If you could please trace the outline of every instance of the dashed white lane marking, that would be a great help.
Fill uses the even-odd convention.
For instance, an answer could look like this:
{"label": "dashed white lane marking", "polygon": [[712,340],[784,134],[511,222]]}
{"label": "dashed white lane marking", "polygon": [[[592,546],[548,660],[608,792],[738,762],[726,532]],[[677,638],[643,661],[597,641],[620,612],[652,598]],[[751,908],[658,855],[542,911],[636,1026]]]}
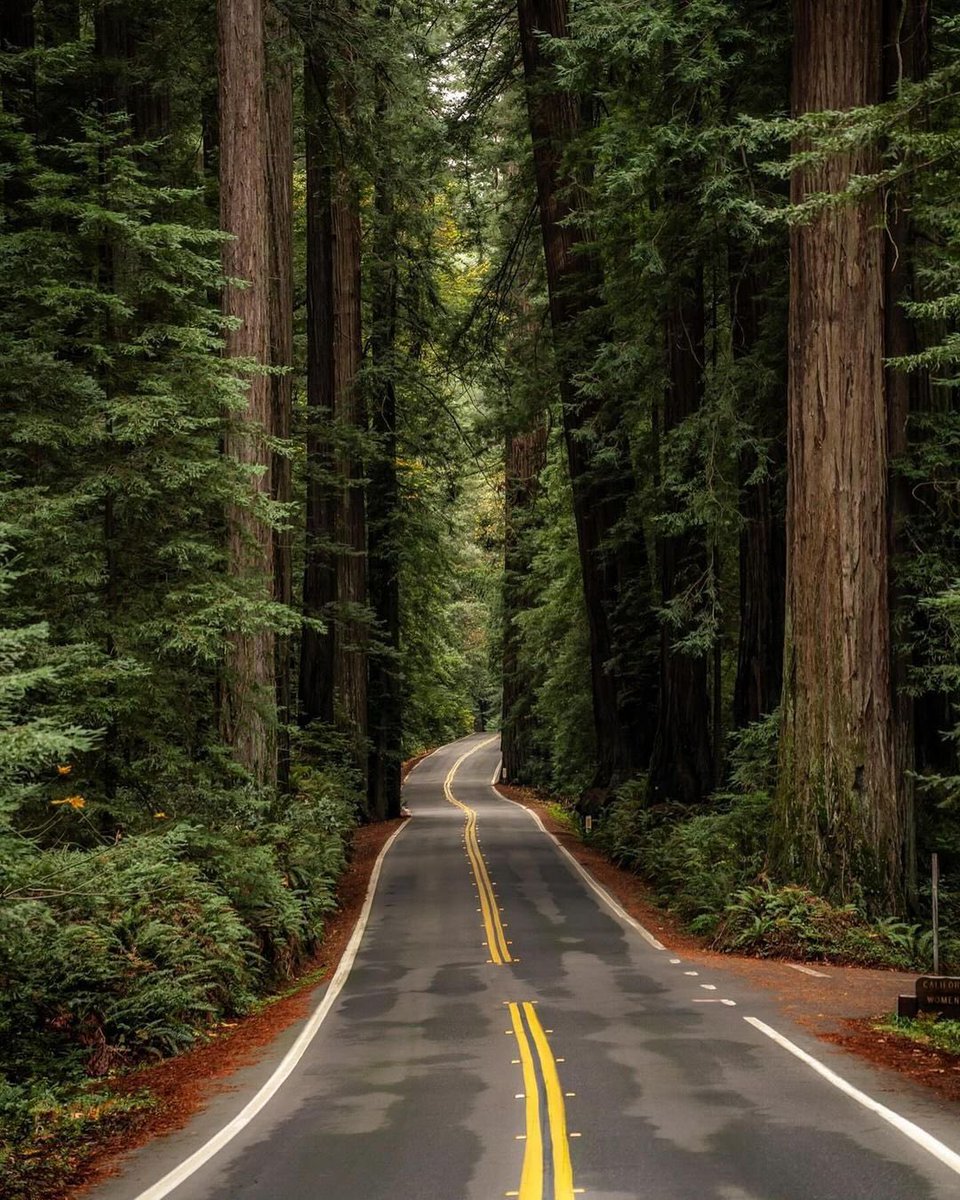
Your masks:
{"label": "dashed white lane marking", "polygon": [[700,984],[699,986],[705,990],[713,991],[717,990],[716,985],[708,984]]}
{"label": "dashed white lane marking", "polygon": [[678,958],[670,958],[669,962],[674,965],[679,965],[682,960]]}
{"label": "dashed white lane marking", "polygon": [[559,852],[587,885],[616,916],[632,928],[656,950],[665,951],[666,947],[648,930],[634,918],[599,884],[592,877],[559,841],[556,837],[545,828],[537,813],[503,795],[494,788],[494,792],[498,800],[512,804],[527,814],[544,834],[552,841]]}
{"label": "dashed white lane marking", "polygon": [[793,1055],[842,1092],[895,1128],[911,1140],[936,1158],[956,1174],[960,1175],[960,1155],[916,1124],[873,1099],[768,1025],[754,1017],[744,1017],[745,1021]]}
{"label": "dashed white lane marking", "polygon": [[349,976],[360,947],[368,922],[385,857],[395,841],[406,827],[406,822],[394,832],[382,848],[372,871],[363,907],[339,965],[322,999],[296,1040],[273,1073],[242,1110],[203,1145],[156,1183],[138,1195],[136,1200],[161,1200],[208,1162],[250,1123],[272,1098],[300,1062],[339,996]]}
{"label": "dashed white lane marking", "polygon": [[688,976],[695,977],[699,975],[699,972],[690,970],[683,973]]}
{"label": "dashed white lane marking", "polygon": [[786,965],[795,970],[811,976],[822,978],[829,978],[829,975],[806,966],[792,963],[787,963]]}

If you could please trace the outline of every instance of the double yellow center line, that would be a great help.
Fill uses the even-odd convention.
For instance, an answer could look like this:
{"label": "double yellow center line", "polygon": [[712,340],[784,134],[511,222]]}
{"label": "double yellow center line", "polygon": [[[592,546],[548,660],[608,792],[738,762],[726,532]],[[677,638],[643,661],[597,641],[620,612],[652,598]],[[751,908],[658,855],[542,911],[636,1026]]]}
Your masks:
{"label": "double yellow center line", "polygon": [[514,961],[505,934],[492,884],[480,849],[476,831],[477,823],[477,812],[454,797],[452,784],[457,771],[465,760],[497,740],[493,737],[469,749],[458,758],[449,771],[444,782],[444,794],[447,800],[466,814],[465,843],[476,882],[487,943],[492,963],[500,965]]}
{"label": "double yellow center line", "polygon": [[564,1100],[554,1058],[534,1005],[529,1002],[509,1002],[509,1009],[523,1073],[526,1120],[525,1148],[519,1191],[507,1195],[515,1195],[521,1200],[573,1200],[574,1190]]}

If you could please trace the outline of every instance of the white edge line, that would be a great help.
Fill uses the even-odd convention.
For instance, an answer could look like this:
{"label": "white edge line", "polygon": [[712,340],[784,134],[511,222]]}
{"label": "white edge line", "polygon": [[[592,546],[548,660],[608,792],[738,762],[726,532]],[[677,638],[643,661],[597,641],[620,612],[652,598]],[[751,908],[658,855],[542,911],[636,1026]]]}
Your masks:
{"label": "white edge line", "polygon": [[405,783],[408,778],[428,759],[435,755],[441,747],[435,747],[435,748],[418,760],[410,770],[403,782]]}
{"label": "white edge line", "polygon": [[745,1021],[799,1059],[842,1092],[881,1118],[940,1161],[955,1173],[960,1175],[960,1155],[955,1152],[917,1125],[868,1096],[771,1027],[755,1017],[744,1017]]}
{"label": "white edge line", "polygon": [[209,1161],[249,1124],[277,1092],[301,1060],[336,1001],[349,976],[364,936],[385,856],[406,826],[406,821],[391,836],[380,851],[371,875],[364,904],[352,934],[335,973],[328,986],[322,999],[297,1038],[273,1073],[241,1111],[201,1147],[157,1182],[137,1196],[135,1200],[161,1200]]}
{"label": "white edge line", "polygon": [[630,926],[655,949],[662,951],[667,949],[656,937],[622,907],[605,888],[596,881],[592,876],[543,824],[538,814],[524,805],[505,796],[493,787],[494,792],[499,800],[513,804],[531,817],[538,827],[554,844],[557,849],[590,888],[619,918]]}
{"label": "white edge line", "polygon": [[490,784],[495,787],[501,780],[501,775],[503,764],[502,754],[498,761],[493,777]]}
{"label": "white edge line", "polygon": [[807,975],[822,978],[829,978],[829,975],[803,965],[792,963],[787,963],[786,965],[791,968]]}

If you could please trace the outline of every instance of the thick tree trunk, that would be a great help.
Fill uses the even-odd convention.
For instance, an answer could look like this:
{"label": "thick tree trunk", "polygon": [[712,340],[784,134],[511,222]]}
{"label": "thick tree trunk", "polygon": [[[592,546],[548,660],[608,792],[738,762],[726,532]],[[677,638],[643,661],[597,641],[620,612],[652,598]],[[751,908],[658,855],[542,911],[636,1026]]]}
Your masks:
{"label": "thick tree trunk", "polygon": [[[302,628],[299,688],[300,721],[305,725],[315,722],[334,724],[334,607],[336,600],[336,569],[333,549],[335,507],[331,429],[334,401],[332,227],[332,174],[328,158],[333,133],[327,109],[327,74],[323,54],[308,53],[305,62],[305,77],[307,208],[307,396],[308,416],[306,440],[307,485],[305,562],[303,588],[303,611],[308,623]],[[322,629],[309,622],[323,622]]]}
{"label": "thick tree trunk", "polygon": [[[888,197],[885,248],[886,295],[885,353],[889,359],[915,354],[920,347],[915,324],[908,316],[903,305],[914,298],[914,233],[907,202],[895,188]],[[884,94],[895,99],[903,83],[919,80],[929,72],[929,8],[926,0],[884,0]],[[906,846],[905,851],[906,893],[911,909],[917,907],[916,817],[913,772],[917,761],[915,701],[908,687],[910,663],[906,654],[896,649],[892,662],[898,768],[903,771]],[[908,452],[908,418],[929,406],[929,382],[925,372],[904,372],[888,367],[886,380],[888,420],[889,454],[893,462]],[[890,552],[893,562],[910,551],[904,531],[912,508],[909,483],[894,469],[890,483]],[[890,611],[895,614],[899,602],[895,569],[890,579]],[[922,697],[919,703],[922,721],[925,705]]]}
{"label": "thick tree trunk", "polygon": [[[233,236],[223,247],[223,272],[228,278],[248,281],[248,287],[226,285],[223,310],[239,324],[227,333],[226,355],[268,364],[270,356],[270,260],[268,230],[269,194],[267,176],[264,30],[261,0],[218,0],[220,132],[221,227]],[[264,437],[272,432],[272,388],[268,376],[254,373],[248,383],[245,411],[229,415],[224,451],[242,465],[263,470],[250,481],[248,502],[230,506],[227,516],[228,571],[250,595],[267,598],[272,590],[274,571],[273,532],[252,507],[257,494],[271,495],[271,454]],[[276,703],[275,637],[268,630],[231,634],[225,665],[221,707],[221,733],[241,764],[258,780],[272,786],[277,774],[275,729]]]}
{"label": "thick tree trunk", "polygon": [[[808,223],[794,228],[791,239],[790,351],[787,536],[788,542],[787,607],[779,784],[770,857],[777,872],[841,901],[864,901],[873,912],[903,909],[905,809],[891,692],[891,637],[888,602],[889,547],[888,442],[884,363],[884,242],[879,197],[823,209]],[[836,5],[824,0],[795,0],[794,111],[842,110],[876,103],[882,97],[882,15],[880,6],[865,0]],[[797,171],[791,185],[795,203],[811,193],[841,191],[852,175],[870,174],[878,165],[873,149],[858,149]]]}
{"label": "thick tree trunk", "polygon": [[[650,767],[650,786],[655,797],[688,804],[700,801],[714,785],[714,771],[711,747],[711,709],[708,680],[708,658],[704,655],[693,655],[674,649],[677,632],[665,624],[661,630],[661,688],[656,737]],[[662,431],[667,435],[702,405],[704,385],[705,327],[702,275],[698,268],[668,314],[666,329],[668,378],[663,407]],[[706,547],[695,532],[662,537],[659,546],[662,599],[665,606],[701,579],[707,569]]]}
{"label": "thick tree trunk", "polygon": [[371,427],[377,441],[369,471],[369,588],[379,644],[370,654],[369,693],[371,751],[369,769],[369,809],[374,819],[386,819],[400,815],[402,735],[402,700],[399,667],[400,633],[399,491],[397,469],[397,409],[394,377],[397,327],[397,230],[390,181],[382,176],[377,182],[375,202],[377,218],[373,288],[371,349],[374,374]]}
{"label": "thick tree trunk", "polygon": [[540,474],[546,464],[547,444],[546,426],[542,419],[533,428],[507,438],[505,460],[505,505],[503,611],[503,683],[501,741],[505,778],[513,782],[530,782],[530,760],[533,720],[530,681],[522,676],[520,666],[522,635],[517,618],[524,609],[524,581],[530,565],[524,549],[523,532],[531,514],[539,489]]}
{"label": "thick tree trunk", "polygon": [[[603,337],[601,313],[602,268],[596,253],[581,242],[577,226],[582,210],[581,190],[565,171],[564,156],[585,126],[586,101],[560,88],[543,39],[569,37],[567,0],[518,0],[518,14],[553,333],[556,350],[565,435],[590,640],[592,698],[598,750],[598,784],[605,787],[647,767],[652,741],[651,707],[657,684],[643,675],[641,655],[625,662],[613,633],[626,589],[646,582],[646,544],[639,534],[615,550],[610,547],[635,487],[620,411],[614,399],[603,402],[578,390],[575,376],[589,365]],[[652,623],[647,611],[634,624]]]}
{"label": "thick tree trunk", "polygon": [[[282,52],[268,66],[267,106],[270,267],[270,365],[285,372],[271,376],[272,408],[272,429],[275,437],[288,442],[292,434],[293,377],[291,371],[293,363],[293,68],[284,50],[289,37],[289,24],[272,3],[267,10],[269,41],[279,46]],[[291,644],[288,636],[276,639],[276,660],[278,725],[278,774],[281,787],[289,782],[290,752],[289,724],[292,718]],[[292,604],[292,531],[288,524],[274,532],[274,596],[281,604]],[[288,453],[273,453],[271,464],[273,499],[288,505],[292,499],[292,464]]]}
{"label": "thick tree trunk", "polygon": [[[337,635],[334,667],[336,702],[341,726],[355,741],[358,762],[367,768],[367,668],[369,631],[365,612],[368,602],[367,579],[367,552],[363,449],[360,441],[367,429],[366,405],[359,378],[362,359],[360,202],[359,189],[346,166],[334,169],[332,210],[334,326],[333,331],[334,387],[334,419],[337,429],[334,463],[337,482],[337,500],[334,535],[337,546]],[[345,97],[341,96],[340,112],[345,118],[349,112]]]}
{"label": "thick tree trunk", "polygon": [[[303,703],[304,716],[313,708],[331,718],[353,741],[357,762],[366,777],[368,704],[367,543],[362,439],[367,429],[366,409],[359,378],[362,356],[360,271],[361,261],[359,189],[337,144],[353,122],[353,99],[349,85],[341,81],[331,86],[325,65],[317,60],[311,67],[316,87],[315,136],[321,137],[329,113],[335,114],[330,129],[333,145],[316,144],[312,151],[320,158],[312,173],[315,181],[311,227],[315,244],[311,277],[315,300],[310,307],[310,335],[318,414],[328,413],[328,445],[316,444],[308,458],[320,490],[308,518],[308,538],[314,541],[314,562],[308,561],[309,596],[305,594],[305,611],[325,614],[332,645],[306,646],[307,667],[320,691]],[[325,697],[316,674],[324,661],[331,667],[332,696]]]}
{"label": "thick tree trunk", "polygon": [[[738,660],[733,702],[733,724],[740,729],[775,711],[781,699],[784,626],[784,586],[786,559],[783,489],[786,414],[785,409],[786,378],[754,390],[750,415],[755,431],[766,443],[766,467],[761,479],[752,480],[759,466],[755,450],[745,450],[740,457],[739,615]],[[741,362],[756,353],[763,333],[764,284],[751,257],[736,274],[733,310],[735,358]],[[757,378],[765,374],[760,363],[747,368]]]}

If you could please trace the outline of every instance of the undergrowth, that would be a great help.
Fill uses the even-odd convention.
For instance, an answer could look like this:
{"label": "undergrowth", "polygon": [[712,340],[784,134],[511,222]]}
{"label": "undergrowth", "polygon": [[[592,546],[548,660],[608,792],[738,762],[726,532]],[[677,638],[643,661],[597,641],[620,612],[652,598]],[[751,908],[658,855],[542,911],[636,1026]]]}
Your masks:
{"label": "undergrowth", "polygon": [[[837,961],[871,966],[926,970],[932,966],[932,933],[918,924],[890,918],[871,922],[854,906],[837,906],[799,886],[774,884],[764,874],[776,765],[777,713],[739,734],[732,742],[730,784],[699,808],[650,802],[645,779],[632,781],[621,788],[590,840],[618,864],[640,874],[655,890],[659,902],[677,914],[693,932],[710,937],[713,948],[770,957]],[[960,939],[947,937],[941,940],[941,958],[946,963],[960,963]]]}
{"label": "undergrowth", "polygon": [[291,976],[318,943],[326,914],[334,907],[336,882],[344,866],[348,833],[354,822],[354,798],[344,779],[314,771],[300,771],[295,795],[285,800],[281,815],[265,811],[255,795],[233,797],[232,807],[215,826],[165,820],[159,829],[91,848],[55,848],[8,857],[0,886],[0,1177],[5,1200],[28,1198],[42,1180],[60,1177],[85,1139],[102,1133],[146,1100],[112,1095],[97,1080],[116,1071],[177,1053],[204,1037],[215,1022],[247,1012],[257,999]]}
{"label": "undergrowth", "polygon": [[877,1024],[874,1028],[879,1032],[893,1033],[921,1045],[960,1056],[960,1022],[940,1017],[936,1014],[922,1014],[915,1018],[909,1019],[893,1016],[889,1020]]}

